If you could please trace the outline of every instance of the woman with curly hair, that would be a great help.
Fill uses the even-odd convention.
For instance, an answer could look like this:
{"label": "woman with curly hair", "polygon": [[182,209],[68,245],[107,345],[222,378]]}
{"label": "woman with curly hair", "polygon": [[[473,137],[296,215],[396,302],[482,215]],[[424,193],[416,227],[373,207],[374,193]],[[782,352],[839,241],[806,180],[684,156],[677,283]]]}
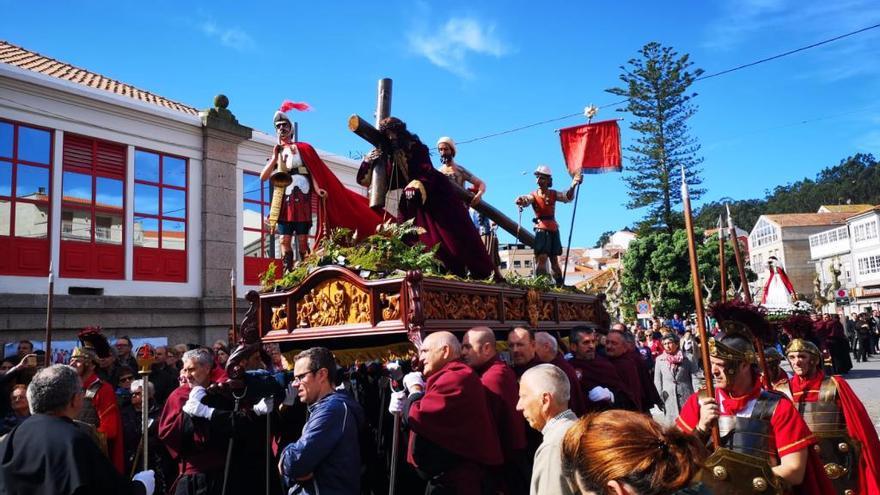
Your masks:
{"label": "woman with curly hair", "polygon": [[704,447],[697,438],[673,428],[665,428],[646,415],[629,411],[616,410],[591,414],[582,418],[567,431],[563,444],[563,472],[575,493],[603,495],[652,495],[697,494],[708,493],[694,480],[707,453]]}

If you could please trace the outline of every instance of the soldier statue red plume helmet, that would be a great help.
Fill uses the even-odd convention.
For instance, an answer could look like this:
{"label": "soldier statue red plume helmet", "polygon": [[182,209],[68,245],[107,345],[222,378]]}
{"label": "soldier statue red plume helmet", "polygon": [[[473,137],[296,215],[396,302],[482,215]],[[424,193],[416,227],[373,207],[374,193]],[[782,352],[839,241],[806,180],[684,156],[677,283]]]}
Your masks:
{"label": "soldier statue red plume helmet", "polygon": [[310,111],[311,107],[307,103],[301,102],[295,102],[288,100],[284,100],[279,108],[279,110],[275,112],[273,120],[273,125],[277,126],[279,122],[287,122],[288,124],[292,123],[286,113],[291,110],[306,111]]}
{"label": "soldier statue red plume helmet", "polygon": [[821,364],[822,360],[821,350],[811,341],[814,337],[814,332],[813,323],[810,317],[804,314],[794,314],[781,323],[783,329],[792,339],[786,349],[786,354],[793,352],[805,352],[815,357],[818,364]]}

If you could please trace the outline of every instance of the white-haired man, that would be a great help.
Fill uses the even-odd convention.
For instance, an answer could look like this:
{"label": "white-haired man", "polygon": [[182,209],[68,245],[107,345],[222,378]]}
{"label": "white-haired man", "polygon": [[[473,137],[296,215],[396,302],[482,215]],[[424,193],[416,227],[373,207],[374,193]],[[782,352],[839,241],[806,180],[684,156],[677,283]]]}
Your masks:
{"label": "white-haired man", "polygon": [[567,431],[577,420],[577,416],[568,408],[570,388],[570,383],[566,374],[556,366],[549,364],[541,364],[530,369],[524,373],[520,381],[519,398],[517,406],[532,428],[542,433],[543,439],[535,454],[531,480],[530,495],[568,495],[573,493],[563,475],[561,462],[562,442]]}
{"label": "white-haired man", "polygon": [[33,415],[10,432],[0,443],[0,492],[11,495],[51,494],[56,495],[91,494],[141,494],[152,495],[154,488],[154,471],[139,472],[130,480],[120,475],[90,436],[74,422],[83,407],[84,395],[82,382],[77,372],[70,366],[58,364],[39,371],[28,386],[27,396]]}
{"label": "white-haired man", "polygon": [[540,361],[556,366],[564,372],[568,378],[570,383],[570,392],[569,407],[575,415],[580,416],[586,411],[587,407],[586,396],[580,385],[580,381],[573,366],[565,360],[563,356],[559,351],[559,347],[557,339],[547,332],[535,332],[536,353]]}

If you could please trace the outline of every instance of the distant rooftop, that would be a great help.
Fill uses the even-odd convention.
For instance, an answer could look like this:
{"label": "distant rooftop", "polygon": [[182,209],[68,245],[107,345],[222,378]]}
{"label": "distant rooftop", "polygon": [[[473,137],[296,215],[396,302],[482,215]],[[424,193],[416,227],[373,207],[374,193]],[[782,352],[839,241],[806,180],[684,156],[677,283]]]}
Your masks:
{"label": "distant rooftop", "polygon": [[105,91],[181,112],[190,115],[197,116],[199,111],[195,108],[115,80],[79,67],[47,57],[0,39],[0,62],[9,65],[59,79],[68,81],[88,87]]}
{"label": "distant rooftop", "polygon": [[763,215],[764,218],[775,223],[781,227],[797,227],[812,226],[835,225],[846,223],[846,219],[852,215],[852,213],[846,212],[839,212],[837,213],[830,212],[826,213],[803,213],[781,214],[771,214]]}
{"label": "distant rooftop", "polygon": [[858,213],[874,207],[870,204],[841,204],[839,205],[821,205],[817,213],[848,213],[853,214]]}

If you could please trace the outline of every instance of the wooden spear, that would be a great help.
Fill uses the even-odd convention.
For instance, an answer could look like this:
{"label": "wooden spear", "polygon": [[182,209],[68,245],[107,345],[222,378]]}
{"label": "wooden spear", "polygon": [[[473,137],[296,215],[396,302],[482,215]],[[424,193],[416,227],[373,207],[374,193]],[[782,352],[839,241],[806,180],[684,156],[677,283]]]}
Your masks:
{"label": "wooden spear", "polygon": [[47,313],[46,317],[45,340],[45,347],[44,366],[47,367],[51,366],[51,348],[53,303],[54,285],[54,276],[51,261],[50,263],[48,281]]}
{"label": "wooden spear", "polygon": [[[739,248],[739,243],[736,235],[735,228],[729,208],[727,204],[727,215],[728,227],[732,241],[742,288],[743,300],[747,303],[752,304],[751,291],[746,276],[743,258]],[[772,390],[772,386],[764,350],[764,344],[761,336],[755,335],[754,342],[758,357],[760,367],[762,374],[762,383],[765,389]]]}
{"label": "wooden spear", "polygon": [[[686,231],[688,244],[689,257],[696,315],[696,322],[700,338],[702,364],[708,396],[715,399],[715,389],[712,377],[709,356],[709,346],[705,322],[702,292],[698,268],[695,238],[689,193],[687,185],[684,166],[681,170],[682,181],[681,186],[681,197],[682,197]],[[713,444],[715,448],[720,447],[720,435],[717,422],[711,430]]]}
{"label": "wooden spear", "polygon": [[237,290],[236,286],[235,273],[234,269],[230,269],[231,309],[232,341],[229,346],[234,346],[238,342],[237,333],[237,326],[236,322],[237,316]]}
{"label": "wooden spear", "polygon": [[729,233],[735,256],[741,284],[741,289],[743,300],[747,303],[752,304],[752,299],[751,294],[746,276],[744,265],[744,261],[739,247],[739,243],[735,228],[729,208],[729,205],[726,205],[727,213],[727,220]]}
{"label": "wooden spear", "polygon": [[725,251],[725,238],[723,226],[720,215],[719,214],[718,223],[719,258],[720,288],[721,293],[720,300],[723,304],[727,299],[726,268]]}

